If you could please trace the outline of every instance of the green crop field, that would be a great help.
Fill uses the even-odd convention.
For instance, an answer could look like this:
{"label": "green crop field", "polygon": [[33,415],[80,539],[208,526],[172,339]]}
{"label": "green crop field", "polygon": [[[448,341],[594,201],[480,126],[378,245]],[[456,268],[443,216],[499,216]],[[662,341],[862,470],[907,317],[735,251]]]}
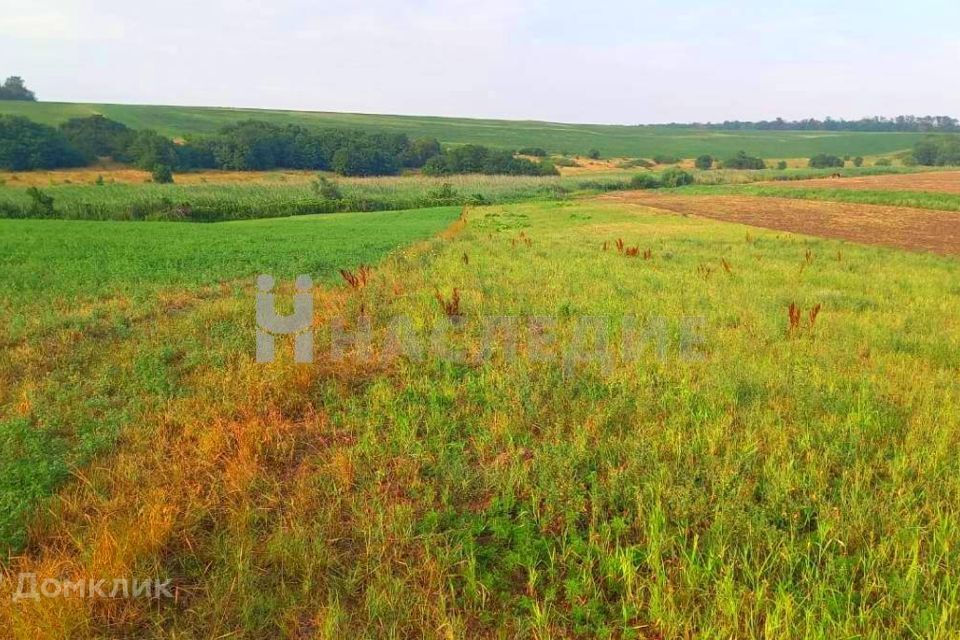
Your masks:
{"label": "green crop field", "polygon": [[405,133],[413,137],[435,137],[446,144],[474,143],[515,149],[527,146],[540,146],[554,153],[565,152],[584,154],[595,148],[608,157],[650,157],[657,154],[669,154],[687,158],[707,153],[722,158],[733,156],[739,149],[766,158],[809,157],[818,153],[865,156],[892,153],[908,149],[923,136],[915,133],[798,131],[792,132],[756,131],[712,131],[664,126],[625,126],[410,116],[376,115],[230,108],[62,103],[35,103],[0,101],[0,114],[24,115],[34,120],[54,125],[71,118],[99,113],[135,128],[148,128],[172,136],[212,132],[226,124],[249,118],[281,124],[339,127]]}
{"label": "green crop field", "polygon": [[[287,281],[302,273],[312,274],[318,283],[331,283],[341,269],[374,262],[402,245],[431,236],[457,219],[458,207],[384,213],[346,214],[202,225],[169,223],[129,224],[108,222],[0,220],[0,344],[5,355],[0,367],[0,544],[4,549],[22,545],[25,513],[64,480],[72,470],[111,443],[125,424],[157,398],[176,393],[175,364],[168,361],[175,352],[192,362],[202,355],[196,336],[183,335],[187,348],[173,344],[150,344],[149,327],[215,296],[240,295],[256,274],[267,272]],[[26,399],[34,407],[25,417],[13,405]]]}

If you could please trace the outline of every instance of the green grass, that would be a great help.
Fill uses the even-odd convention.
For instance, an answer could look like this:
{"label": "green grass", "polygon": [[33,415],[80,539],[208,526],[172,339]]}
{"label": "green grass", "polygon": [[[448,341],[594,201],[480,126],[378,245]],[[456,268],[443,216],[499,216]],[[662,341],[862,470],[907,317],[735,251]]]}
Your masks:
{"label": "green grass", "polygon": [[[109,222],[0,220],[0,348],[4,352],[0,372],[0,548],[18,548],[24,541],[24,516],[68,477],[71,470],[112,444],[120,430],[149,408],[184,391],[178,387],[178,370],[201,356],[200,336],[188,335],[166,342],[150,340],[157,326],[214,296],[242,295],[256,273],[271,273],[284,282],[306,272],[323,284],[339,279],[338,269],[377,262],[387,253],[440,231],[457,218],[459,207],[383,213],[347,214],[202,225],[164,223],[137,225]],[[206,327],[217,335],[226,330],[237,340],[232,327]],[[33,408],[24,412],[15,407],[24,401]]]}
{"label": "green grass", "polygon": [[723,131],[711,131],[662,126],[622,126],[410,116],[402,116],[223,108],[65,103],[25,103],[6,101],[0,103],[0,113],[23,115],[48,124],[57,124],[69,118],[99,113],[135,128],[148,128],[173,136],[213,132],[225,124],[248,118],[284,124],[353,128],[404,133],[414,137],[431,136],[447,143],[475,143],[515,149],[526,146],[538,146],[555,153],[565,151],[583,154],[594,147],[606,156],[650,157],[656,154],[665,154],[688,158],[709,153],[722,159],[730,157],[740,150],[767,158],[809,157],[818,153],[867,156],[892,153],[910,148],[924,134],[906,133]]}
{"label": "green grass", "polygon": [[[203,221],[277,217],[341,211],[376,211],[462,204],[511,203],[534,200],[565,199],[572,196],[629,188],[630,177],[643,171],[616,170],[561,177],[540,177],[461,175],[441,177],[409,176],[373,178],[337,179],[344,196],[341,201],[321,200],[307,183],[285,182],[282,174],[269,175],[260,183],[224,184],[107,184],[100,186],[89,184],[59,184],[39,187],[53,199],[56,218],[106,220],[176,220],[183,210],[187,221]],[[776,179],[799,180],[830,175],[832,170],[799,169],[782,171],[694,171],[698,184],[733,184]],[[35,217],[25,188],[12,180],[0,188],[0,217]],[[845,175],[858,176],[908,172],[903,168],[851,168],[844,170]],[[451,184],[452,194],[442,194],[441,188]]]}
{"label": "green grass", "polygon": [[[75,573],[171,575],[189,598],[164,604],[133,600],[116,609],[85,601],[68,610],[27,601],[14,610],[9,627],[15,637],[58,637],[75,630],[149,637],[603,637],[952,638],[960,629],[960,263],[955,259],[785,234],[614,203],[567,201],[472,208],[463,232],[387,258],[365,290],[319,294],[324,312],[371,319],[377,345],[390,321],[405,316],[423,343],[445,321],[434,295],[460,290],[463,324],[450,340],[467,355],[483,350],[485,316],[554,317],[557,350],[566,349],[579,317],[607,317],[611,345],[621,344],[620,318],[635,315],[643,329],[663,318],[664,353],[641,333],[639,357],[571,365],[529,357],[540,332],[520,330],[516,357],[497,349],[487,363],[411,357],[380,363],[352,356],[341,362],[251,364],[252,292],[221,292],[131,331],[131,340],[104,353],[104,337],[88,332],[77,337],[99,347],[92,365],[81,353],[56,361],[54,378],[34,404],[39,416],[7,428],[18,435],[84,417],[147,388],[153,401],[125,423],[121,448],[92,467],[35,523],[31,555]],[[93,406],[50,400],[80,373],[89,380],[82,395],[102,404]],[[697,358],[683,357],[684,322],[699,318]],[[611,247],[617,238],[652,252],[650,260],[623,257]],[[153,225],[88,225],[92,230],[147,234]],[[788,333],[787,308],[793,302],[804,310],[801,329]],[[162,225],[168,233],[193,234],[198,225]],[[202,226],[226,235],[250,223]],[[331,328],[321,321],[317,344],[328,344]],[[257,222],[275,230],[300,220]],[[814,325],[806,317],[816,303],[824,306]]]}

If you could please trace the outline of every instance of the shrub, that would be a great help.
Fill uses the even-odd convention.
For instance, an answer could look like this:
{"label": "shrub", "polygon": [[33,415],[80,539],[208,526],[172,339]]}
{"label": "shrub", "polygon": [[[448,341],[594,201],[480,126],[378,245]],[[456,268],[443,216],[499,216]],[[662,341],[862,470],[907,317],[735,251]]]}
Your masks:
{"label": "shrub", "polygon": [[581,166],[573,159],[565,156],[561,156],[553,160],[554,165],[560,167],[576,167]]}
{"label": "shrub", "polygon": [[787,162],[783,160],[777,162],[776,168],[779,170],[786,170],[787,166]]}
{"label": "shrub", "polygon": [[808,166],[812,168],[842,168],[846,162],[838,156],[821,153],[810,158]]}
{"label": "shrub", "polygon": [[597,149],[591,149],[588,153],[588,158],[595,160],[599,160],[601,157],[600,151]]}
{"label": "shrub", "polygon": [[543,148],[537,147],[525,147],[518,150],[518,155],[523,155],[543,158],[547,156],[547,152]]}
{"label": "shrub", "polygon": [[712,168],[714,160],[712,156],[704,154],[696,158],[695,163],[695,168],[702,170],[708,170]]}
{"label": "shrub", "polygon": [[671,155],[663,154],[653,155],[653,161],[657,164],[674,164],[679,163],[681,159],[677,157]]}
{"label": "shrub", "polygon": [[874,163],[875,166],[887,167],[892,165],[892,161],[888,158],[878,158]]}
{"label": "shrub", "polygon": [[689,185],[693,183],[694,179],[693,175],[679,168],[669,168],[661,174],[660,180],[664,187],[672,188]]}
{"label": "shrub", "polygon": [[630,181],[629,186],[634,189],[655,189],[659,188],[663,185],[658,178],[652,174],[648,173],[641,173],[633,176]]}
{"label": "shrub", "polygon": [[864,163],[864,158],[860,156],[858,156],[853,159],[853,163],[855,167],[862,167]]}
{"label": "shrub", "polygon": [[169,165],[161,164],[156,164],[152,170],[152,179],[154,183],[165,184],[173,183],[173,174]]}
{"label": "shrub", "polygon": [[734,157],[724,161],[724,167],[729,169],[760,170],[766,168],[765,162],[760,158],[747,155],[745,151],[739,151]]}
{"label": "shrub", "polygon": [[26,190],[26,195],[30,196],[31,202],[29,208],[29,217],[54,217],[55,213],[54,206],[54,199],[40,190],[36,187],[31,187]]}
{"label": "shrub", "polygon": [[338,184],[334,181],[320,175],[316,180],[311,183],[311,188],[316,195],[322,199],[327,200],[341,200],[343,196]]}

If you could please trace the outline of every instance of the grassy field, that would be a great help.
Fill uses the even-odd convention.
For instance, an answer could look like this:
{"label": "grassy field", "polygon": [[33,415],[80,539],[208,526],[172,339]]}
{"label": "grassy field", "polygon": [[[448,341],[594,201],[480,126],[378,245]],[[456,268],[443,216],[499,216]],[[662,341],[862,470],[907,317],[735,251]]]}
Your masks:
{"label": "grassy field", "polygon": [[[6,459],[55,460],[64,477],[69,457],[45,450],[45,438],[96,442],[106,415],[118,446],[89,465],[29,520],[26,555],[8,561],[8,570],[69,577],[164,576],[177,584],[176,601],[0,598],[3,626],[16,638],[127,636],[148,637],[606,637],[951,638],[960,630],[960,376],[960,263],[955,259],[818,239],[657,212],[625,203],[576,200],[474,208],[448,233],[387,257],[364,289],[323,288],[316,292],[318,344],[329,343],[332,317],[345,317],[350,331],[366,316],[379,346],[391,320],[407,317],[415,337],[443,327],[463,358],[425,356],[370,360],[358,352],[308,365],[253,363],[252,286],[214,286],[268,267],[283,275],[318,266],[313,255],[345,250],[318,231],[323,224],[352,226],[375,216],[215,225],[98,225],[72,222],[3,222],[5,242],[33,259],[29,270],[54,274],[79,262],[58,244],[83,246],[81,229],[119,230],[103,256],[166,253],[170,234],[182,234],[181,246],[243,246],[264,258],[236,264],[231,252],[210,259],[207,281],[174,256],[141,278],[187,292],[150,322],[115,333],[87,326],[31,344],[4,400]],[[583,317],[605,318],[609,359],[565,359]],[[495,348],[486,360],[483,317],[516,316],[521,325],[515,349]],[[366,244],[397,227],[371,223],[335,262],[372,261],[381,253]],[[417,224],[382,250],[422,235],[457,217],[454,210],[394,217]],[[138,279],[121,268],[105,277],[96,291],[123,290]],[[633,358],[622,346],[624,316],[638,319]],[[451,326],[436,298],[449,301],[457,289],[462,320]],[[31,310],[48,304],[42,277],[13,295],[38,294]],[[282,254],[266,250],[248,225],[260,225]],[[630,258],[614,249],[617,238],[649,254]],[[82,438],[68,432],[80,417],[90,423]],[[789,305],[803,310],[796,327],[790,330]],[[146,397],[142,407],[123,408],[127,397]],[[57,285],[63,292],[83,291],[88,284]],[[31,477],[3,486],[24,487]]]}
{"label": "grassy field", "polygon": [[[202,225],[159,223],[144,225],[104,222],[0,220],[0,344],[4,354],[0,369],[0,548],[18,548],[24,541],[24,515],[94,454],[111,445],[120,431],[145,410],[181,393],[179,374],[203,358],[200,335],[187,335],[162,343],[151,339],[155,326],[203,305],[206,300],[242,295],[255,274],[266,272],[289,281],[300,273],[312,274],[317,281],[330,283],[341,269],[374,262],[401,246],[435,234],[458,217],[457,207],[406,212],[337,215]],[[212,326],[206,329],[224,337],[233,328]]]}
{"label": "grassy field", "polygon": [[224,108],[64,103],[26,103],[3,101],[0,105],[0,114],[23,115],[35,120],[54,125],[71,118],[99,113],[135,128],[153,129],[174,137],[195,133],[209,133],[237,120],[250,118],[282,124],[353,128],[404,133],[414,137],[435,137],[445,143],[475,143],[515,149],[527,146],[540,146],[553,153],[566,152],[585,154],[591,149],[597,149],[605,156],[649,157],[658,154],[670,154],[685,158],[706,154],[727,158],[742,150],[766,158],[786,158],[809,157],[818,153],[868,156],[892,153],[908,149],[924,135],[910,133],[711,131],[661,126],[621,126],[409,116],[376,115]]}
{"label": "grassy field", "polygon": [[[46,182],[29,173],[8,174],[0,190],[0,218],[41,217],[96,220],[174,220],[207,221],[275,217],[343,211],[397,210],[447,205],[509,203],[534,200],[568,199],[573,196],[630,188],[630,178],[646,170],[610,170],[556,177],[458,175],[442,177],[406,176],[371,178],[338,178],[330,175],[342,189],[342,200],[322,200],[312,186],[318,174],[310,172],[260,172],[252,176],[227,172],[177,174],[177,184],[156,184],[130,180],[136,172],[124,170],[45,172]],[[801,184],[804,179],[828,176],[836,170],[790,169],[755,171],[691,171],[699,185],[724,185],[773,180]],[[843,176],[856,177],[897,176],[910,169],[901,167],[843,168]],[[34,185],[53,198],[53,213],[37,213],[31,210],[32,200],[26,190]],[[96,186],[97,176],[104,176],[104,185]],[[938,175],[934,170],[921,175]],[[934,201],[932,196],[917,200]]]}

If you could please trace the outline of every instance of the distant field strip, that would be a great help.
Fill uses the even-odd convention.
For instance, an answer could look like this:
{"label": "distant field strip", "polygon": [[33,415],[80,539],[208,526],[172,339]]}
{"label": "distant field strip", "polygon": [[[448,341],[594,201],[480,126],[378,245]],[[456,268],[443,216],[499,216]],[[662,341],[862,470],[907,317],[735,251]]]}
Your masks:
{"label": "distant field strip", "polygon": [[917,251],[930,251],[943,254],[960,254],[960,216],[953,212],[927,209],[837,202],[813,201],[786,198],[727,195],[714,196],[648,192],[627,192],[603,196],[604,200],[634,203],[675,212],[785,231],[871,244],[879,244]]}
{"label": "distant field strip", "polygon": [[770,186],[793,186],[805,188],[820,188],[834,190],[843,189],[877,191],[900,191],[960,194],[960,171],[947,170],[941,171],[863,176],[846,176],[841,179],[827,178],[807,180],[796,184],[771,181]]}

